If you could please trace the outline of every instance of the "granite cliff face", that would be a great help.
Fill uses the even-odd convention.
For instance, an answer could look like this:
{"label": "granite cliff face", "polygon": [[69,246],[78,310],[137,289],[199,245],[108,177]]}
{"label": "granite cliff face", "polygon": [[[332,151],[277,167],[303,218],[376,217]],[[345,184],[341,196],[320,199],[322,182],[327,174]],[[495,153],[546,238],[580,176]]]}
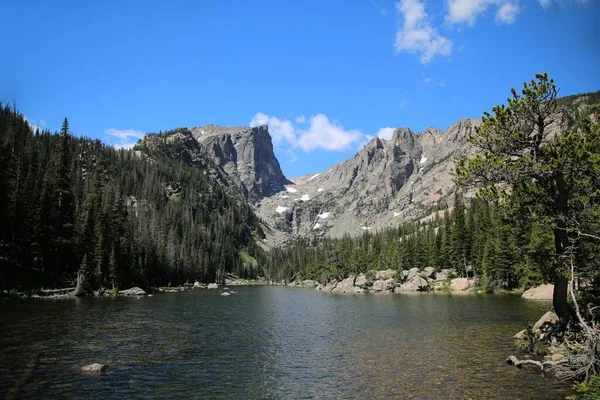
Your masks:
{"label": "granite cliff face", "polygon": [[208,125],[203,127],[190,129],[191,135],[201,146],[208,157],[231,179],[247,198],[255,201],[275,193],[283,189],[283,185],[290,183],[283,174],[278,161],[274,154],[270,135],[267,126],[230,128]]}
{"label": "granite cliff face", "polygon": [[202,169],[213,179],[241,195],[250,202],[254,203],[266,196],[272,195],[284,189],[284,185],[290,183],[285,177],[274,154],[271,139],[266,125],[255,127],[220,127],[212,125],[208,126],[179,129],[166,134],[149,135],[144,138],[142,146],[137,147],[148,146],[153,149],[160,148],[172,157],[178,158],[189,164]]}

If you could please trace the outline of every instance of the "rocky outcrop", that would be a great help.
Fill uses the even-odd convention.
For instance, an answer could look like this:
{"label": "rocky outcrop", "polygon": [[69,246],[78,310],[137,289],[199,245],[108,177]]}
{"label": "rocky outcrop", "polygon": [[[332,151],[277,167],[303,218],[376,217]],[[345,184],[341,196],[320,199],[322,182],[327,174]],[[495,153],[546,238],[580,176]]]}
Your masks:
{"label": "rocky outcrop", "polygon": [[271,138],[266,125],[254,127],[221,127],[213,125],[209,125],[198,128],[190,128],[193,137],[200,145],[205,154],[214,162],[246,197],[252,200],[258,200],[264,197],[269,196],[282,190],[285,184],[292,183],[286,179],[274,154]]}
{"label": "rocky outcrop", "polygon": [[553,299],[554,285],[549,284],[545,284],[535,287],[531,288],[525,291],[522,296],[523,298],[531,300],[544,300],[550,301]]}
{"label": "rocky outcrop", "polygon": [[125,290],[119,291],[118,294],[122,296],[144,296],[148,294],[142,289],[138,287],[132,287],[132,288]]}

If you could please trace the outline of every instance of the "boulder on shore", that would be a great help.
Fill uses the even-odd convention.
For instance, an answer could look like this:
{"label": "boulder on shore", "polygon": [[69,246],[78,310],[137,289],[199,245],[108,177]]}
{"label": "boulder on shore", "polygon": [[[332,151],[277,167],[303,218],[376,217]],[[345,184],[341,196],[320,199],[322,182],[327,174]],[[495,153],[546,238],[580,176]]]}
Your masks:
{"label": "boulder on shore", "polygon": [[362,273],[358,275],[355,280],[354,285],[363,289],[367,289],[369,282],[364,273]]}
{"label": "boulder on shore", "polygon": [[107,371],[108,367],[108,365],[98,363],[95,363],[88,365],[81,368],[82,372],[87,373],[102,373]]}
{"label": "boulder on shore", "polygon": [[355,286],[356,276],[352,275],[351,276],[337,283],[337,285],[330,292],[337,293],[362,293],[363,291],[360,287]]}
{"label": "boulder on shore", "polygon": [[387,280],[392,278],[396,275],[396,271],[395,271],[391,269],[387,269],[387,270],[376,271],[375,275],[375,279],[378,280]]}
{"label": "boulder on shore", "polygon": [[218,289],[218,284],[214,283],[209,283],[211,284],[208,284],[207,288],[210,289]]}
{"label": "boulder on shore", "polygon": [[426,267],[420,274],[421,277],[425,278],[429,278],[434,279],[436,275],[435,269],[432,267]]}
{"label": "boulder on shore", "polygon": [[395,286],[395,284],[394,280],[390,278],[391,279],[381,280],[377,280],[373,282],[373,287],[371,288],[375,291],[381,292],[385,292],[393,290]]}
{"label": "boulder on shore", "polygon": [[471,281],[467,278],[456,278],[451,280],[450,289],[454,292],[460,292],[468,290],[471,286]]}
{"label": "boulder on shore", "polygon": [[417,267],[409,269],[405,276],[404,276],[408,282],[409,281],[412,280],[414,277],[419,275],[419,271]]}
{"label": "boulder on shore", "polygon": [[550,311],[548,311],[534,324],[533,328],[532,328],[534,332],[540,332],[541,328],[545,325],[549,324],[553,325],[559,322],[559,317],[554,312]]}
{"label": "boulder on shore", "polygon": [[145,296],[147,293],[142,289],[138,287],[132,287],[132,288],[125,290],[119,291],[118,294],[124,296]]}
{"label": "boulder on shore", "polygon": [[554,285],[550,284],[545,284],[535,287],[531,288],[525,291],[522,296],[523,298],[533,300],[553,300]]}
{"label": "boulder on shore", "polygon": [[429,290],[428,281],[419,275],[415,275],[408,281],[395,288],[394,291],[396,293],[402,292],[421,291],[425,291]]}

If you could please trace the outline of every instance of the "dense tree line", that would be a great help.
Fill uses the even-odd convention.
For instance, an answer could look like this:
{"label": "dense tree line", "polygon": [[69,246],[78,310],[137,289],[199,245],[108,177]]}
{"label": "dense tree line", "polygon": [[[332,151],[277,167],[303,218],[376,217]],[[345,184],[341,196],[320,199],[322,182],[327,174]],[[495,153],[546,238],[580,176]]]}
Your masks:
{"label": "dense tree line", "polygon": [[530,286],[550,279],[549,271],[544,261],[552,251],[552,242],[546,239],[550,233],[536,225],[527,231],[512,223],[499,208],[483,200],[472,199],[465,205],[462,195],[456,193],[454,199],[454,208],[437,213],[427,220],[409,223],[374,233],[367,232],[358,237],[345,236],[339,239],[299,239],[289,246],[271,250],[271,258],[268,270],[276,280],[313,279],[323,282],[373,270],[391,269],[402,270],[430,267],[437,269],[454,269],[459,276],[476,276],[482,288],[489,291],[508,290],[523,286]]}
{"label": "dense tree line", "polygon": [[250,278],[260,275],[255,262],[250,262],[261,250],[257,247],[255,238],[263,236],[258,220],[246,203],[230,195],[221,186],[210,181],[201,170],[159,152],[148,154],[132,150],[116,150],[97,141],[73,136],[65,119],[60,133],[33,131],[22,115],[7,105],[0,105],[0,214],[2,221],[0,228],[0,289],[46,287],[72,285],[79,275],[82,294],[102,287],[107,288],[135,285],[146,287],[190,282],[223,280],[227,272]]}

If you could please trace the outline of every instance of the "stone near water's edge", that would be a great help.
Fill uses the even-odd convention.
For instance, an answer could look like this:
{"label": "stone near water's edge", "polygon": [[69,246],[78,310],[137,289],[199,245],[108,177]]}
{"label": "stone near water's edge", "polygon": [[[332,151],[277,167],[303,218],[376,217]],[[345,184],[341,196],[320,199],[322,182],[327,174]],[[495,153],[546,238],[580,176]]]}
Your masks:
{"label": "stone near water's edge", "polygon": [[142,289],[138,287],[132,287],[132,288],[125,290],[119,291],[118,294],[122,296],[145,296],[147,293]]}
{"label": "stone near water's edge", "polygon": [[220,294],[222,295],[220,296],[229,296],[232,294],[228,292],[224,292]]}
{"label": "stone near water's edge", "polygon": [[535,287],[531,288],[525,291],[522,296],[523,298],[531,300],[541,300],[550,301],[553,299],[554,285],[550,284],[545,284]]}
{"label": "stone near water's edge", "polygon": [[210,289],[218,289],[218,284],[214,283],[209,283],[211,284],[208,284],[207,288]]}
{"label": "stone near water's edge", "polygon": [[106,372],[108,369],[108,365],[98,363],[94,363],[89,365],[88,365],[81,368],[82,372],[86,373],[90,373],[94,374]]}

